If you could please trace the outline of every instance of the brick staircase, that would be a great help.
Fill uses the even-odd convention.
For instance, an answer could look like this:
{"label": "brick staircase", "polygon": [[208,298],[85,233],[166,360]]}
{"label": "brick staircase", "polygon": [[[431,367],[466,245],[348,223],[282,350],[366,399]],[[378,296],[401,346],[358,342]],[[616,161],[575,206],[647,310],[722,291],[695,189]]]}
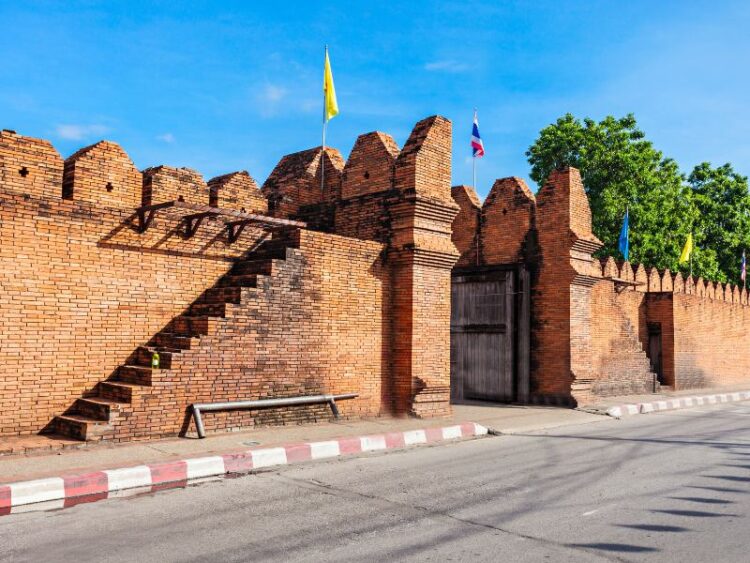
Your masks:
{"label": "brick staircase", "polygon": [[[620,335],[613,344],[611,352],[607,358],[607,370],[592,382],[592,391],[595,395],[604,396],[650,393],[654,391],[653,385],[655,375],[651,370],[651,363],[645,352],[635,329],[623,310],[621,317]],[[655,391],[659,392],[659,385],[657,381]]]}
{"label": "brick staircase", "polygon": [[[113,440],[117,426],[127,423],[141,399],[158,391],[159,384],[169,380],[183,352],[201,347],[202,337],[213,333],[218,324],[228,322],[232,306],[242,306],[252,302],[267,286],[279,262],[287,259],[289,251],[299,253],[299,239],[293,236],[294,231],[278,230],[246,258],[237,261],[230,271],[213,287],[207,290],[181,315],[175,318],[146,344],[137,348],[126,363],[118,367],[107,380],[99,382],[91,393],[80,398],[63,414],[55,417],[42,432],[85,441]],[[160,369],[151,369],[151,362],[154,351],[160,355]]]}

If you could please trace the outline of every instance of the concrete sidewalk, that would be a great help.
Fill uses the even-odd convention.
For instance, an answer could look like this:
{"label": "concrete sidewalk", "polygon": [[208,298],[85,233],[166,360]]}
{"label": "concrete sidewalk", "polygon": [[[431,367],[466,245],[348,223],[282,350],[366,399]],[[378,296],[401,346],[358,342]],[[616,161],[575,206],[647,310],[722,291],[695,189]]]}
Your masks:
{"label": "concrete sidewalk", "polygon": [[[670,410],[694,406],[689,400],[684,402],[684,399],[715,396],[720,397],[749,391],[750,387],[746,383],[741,385],[712,388],[689,389],[676,391],[667,389],[655,394],[624,395],[598,398],[596,403],[579,408],[580,411],[595,414],[613,416],[617,417],[652,412],[662,410]],[[742,396],[730,400],[745,400]],[[728,402],[723,399],[718,402]],[[661,408],[666,402],[667,406]]]}
{"label": "concrete sidewalk", "polygon": [[442,427],[467,422],[480,424],[494,433],[514,433],[605,420],[598,415],[554,407],[533,407],[476,403],[454,406],[452,417],[436,419],[383,418],[355,421],[338,421],[312,425],[263,428],[248,431],[210,435],[206,439],[178,438],[136,443],[92,444],[85,447],[54,450],[38,450],[33,453],[8,454],[0,456],[0,483],[43,478],[62,474],[81,473],[164,462],[194,457],[200,457],[245,451],[250,447],[272,447],[285,444],[322,441],[348,437]]}

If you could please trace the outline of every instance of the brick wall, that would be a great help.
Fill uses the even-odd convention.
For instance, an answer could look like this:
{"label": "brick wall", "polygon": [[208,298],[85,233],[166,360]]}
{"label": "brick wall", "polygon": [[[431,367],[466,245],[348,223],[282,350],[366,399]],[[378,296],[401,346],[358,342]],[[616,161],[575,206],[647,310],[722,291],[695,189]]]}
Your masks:
{"label": "brick wall", "polygon": [[[457,209],[450,197],[450,122],[437,116],[418,123],[403,152],[382,132],[361,136],[346,167],[337,150],[325,149],[326,183],[320,190],[320,149],[285,156],[263,186],[272,214],[288,218],[309,207],[329,233],[286,227],[273,233],[250,225],[232,242],[225,224],[243,210],[264,213],[266,200],[247,173],[232,173],[207,182],[191,169],[160,166],[139,172],[118,145],[104,141],[78,151],[64,162],[49,143],[4,131],[0,140],[0,258],[0,303],[3,340],[0,349],[0,425],[3,434],[24,434],[47,429],[86,438],[142,439],[184,432],[190,402],[355,391],[361,398],[340,405],[344,415],[361,416],[396,411],[428,416],[448,413],[450,268],[458,255],[450,239],[450,226]],[[322,407],[208,415],[208,429],[229,429],[256,424],[314,420],[331,416]],[[209,205],[234,212],[235,216],[206,216],[193,235],[188,234],[183,216],[210,209]],[[185,204],[139,216],[135,207],[171,201]],[[149,369],[152,350],[161,350],[162,369]],[[106,420],[87,420],[92,411]],[[140,232],[145,217],[149,228]]]}
{"label": "brick wall", "polygon": [[681,389],[709,386],[732,385],[747,382],[750,364],[746,350],[750,344],[750,311],[745,303],[728,302],[726,298],[712,297],[707,295],[696,294],[674,293],[672,303],[672,310],[674,326],[673,375],[674,385]]}
{"label": "brick wall", "polygon": [[533,233],[536,203],[535,197],[522,179],[512,177],[496,180],[482,207],[482,225],[479,246],[483,264],[511,264],[532,260],[533,241],[529,240]]}
{"label": "brick wall", "polygon": [[[4,435],[38,432],[82,395],[90,395],[100,381],[113,377],[119,366],[132,363],[132,355],[229,271],[235,259],[252,247],[263,233],[247,228],[235,243],[227,246],[220,223],[208,223],[188,241],[180,235],[179,218],[168,211],[156,218],[145,234],[136,233],[131,212],[99,207],[83,202],[41,199],[29,194],[2,191],[0,211],[0,256],[5,267],[0,272],[2,322],[0,420]],[[183,425],[186,407],[190,402],[293,395],[315,392],[359,392],[363,398],[341,405],[343,414],[378,415],[384,402],[382,380],[388,380],[387,351],[384,344],[390,322],[385,302],[387,274],[380,262],[381,244],[304,231],[293,259],[276,266],[260,296],[248,296],[248,303],[235,306],[231,320],[218,321],[195,349],[184,350],[171,369],[158,371],[151,388],[141,389],[125,424],[118,424],[114,439],[130,439],[177,434]],[[314,409],[287,410],[258,414],[260,422],[306,420],[326,414]],[[227,428],[253,424],[253,415],[235,414],[207,418],[208,428]]]}
{"label": "brick wall", "polygon": [[194,170],[185,167],[179,168],[168,166],[159,166],[143,170],[143,190],[142,205],[151,205],[171,201],[179,201],[192,204],[206,205],[210,202],[209,189],[201,174]]}
{"label": "brick wall", "polygon": [[252,213],[267,214],[268,210],[268,201],[262,194],[255,180],[245,171],[240,171],[216,177],[208,181],[208,185],[210,197],[210,206]]}
{"label": "brick wall", "polygon": [[[110,438],[116,440],[136,440],[177,434],[189,427],[190,421],[185,406],[195,402],[272,398],[325,393],[358,393],[360,398],[339,403],[342,416],[376,416],[389,410],[388,326],[390,322],[387,304],[388,274],[381,260],[382,244],[302,230],[291,233],[292,240],[284,258],[273,259],[255,287],[244,289],[237,298],[212,320],[199,338],[193,338],[189,348],[171,356],[167,368],[152,372],[149,386],[140,387],[130,403],[123,406]],[[256,424],[283,424],[331,419],[327,406],[207,413],[204,417],[207,430],[228,430],[251,427]]]}
{"label": "brick wall", "polygon": [[644,267],[635,274],[624,265],[632,280],[646,280],[642,291],[623,292],[604,277],[618,278],[620,267],[611,260],[602,265],[591,256],[601,245],[591,231],[591,213],[579,174],[575,169],[555,170],[535,198],[521,179],[511,177],[498,180],[481,206],[472,189],[459,186],[453,189],[453,198],[461,209],[453,225],[453,241],[462,254],[457,266],[461,268],[503,266],[523,264],[532,275],[530,399],[536,402],[563,404],[590,402],[595,395],[609,395],[650,390],[653,380],[643,342],[647,340],[644,293],[648,288],[648,275]]}
{"label": "brick wall", "polygon": [[143,186],[142,176],[123,149],[117,144],[107,141],[102,141],[78,151],[65,160],[63,182],[63,198],[94,203],[110,207],[119,207],[134,208],[141,205]]}
{"label": "brick wall", "polygon": [[452,187],[451,193],[454,201],[459,207],[459,211],[452,224],[452,240],[460,254],[459,260],[455,263],[457,267],[468,267],[480,265],[479,252],[479,245],[481,213],[481,203],[473,187],[462,185]]}
{"label": "brick wall", "polygon": [[179,235],[179,219],[165,215],[155,219],[152,228],[142,235],[135,231],[132,211],[98,207],[90,203],[38,197],[31,184],[26,191],[12,192],[3,188],[0,197],[0,301],[2,342],[0,346],[0,427],[5,435],[40,431],[54,416],[68,408],[74,399],[111,374],[132,352],[175,317],[232,266],[230,258],[237,256],[253,239],[253,232],[243,233],[243,240],[231,248],[215,238],[220,232],[218,225],[210,225],[188,242]]}
{"label": "brick wall", "polygon": [[[334,201],[340,198],[341,190],[341,177],[345,162],[338,150],[326,146],[324,155],[321,147],[315,148],[284,156],[277,165],[262,186],[262,192],[269,202],[269,212],[276,217],[288,217],[296,214],[301,207],[318,203],[322,201]],[[325,164],[321,168],[321,161]]]}

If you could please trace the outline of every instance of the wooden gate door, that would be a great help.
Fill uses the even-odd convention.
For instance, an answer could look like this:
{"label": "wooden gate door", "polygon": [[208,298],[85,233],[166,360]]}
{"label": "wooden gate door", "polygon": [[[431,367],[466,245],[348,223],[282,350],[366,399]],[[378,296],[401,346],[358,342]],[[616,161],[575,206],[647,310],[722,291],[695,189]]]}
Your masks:
{"label": "wooden gate door", "polygon": [[451,343],[451,394],[453,400],[472,399],[499,401],[514,401],[516,396],[514,370],[515,363],[514,328],[515,317],[514,298],[514,271],[510,270],[454,275],[452,281]]}

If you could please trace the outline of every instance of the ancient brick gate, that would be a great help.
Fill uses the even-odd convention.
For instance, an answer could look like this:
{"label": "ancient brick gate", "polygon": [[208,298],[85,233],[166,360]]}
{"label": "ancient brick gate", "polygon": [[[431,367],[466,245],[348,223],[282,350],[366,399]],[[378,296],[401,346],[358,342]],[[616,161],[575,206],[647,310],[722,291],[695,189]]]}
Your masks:
{"label": "ancient brick gate", "polygon": [[457,269],[453,271],[451,294],[451,399],[455,402],[466,400],[483,400],[503,402],[527,402],[529,392],[529,279],[527,269],[520,267],[466,268]]}

